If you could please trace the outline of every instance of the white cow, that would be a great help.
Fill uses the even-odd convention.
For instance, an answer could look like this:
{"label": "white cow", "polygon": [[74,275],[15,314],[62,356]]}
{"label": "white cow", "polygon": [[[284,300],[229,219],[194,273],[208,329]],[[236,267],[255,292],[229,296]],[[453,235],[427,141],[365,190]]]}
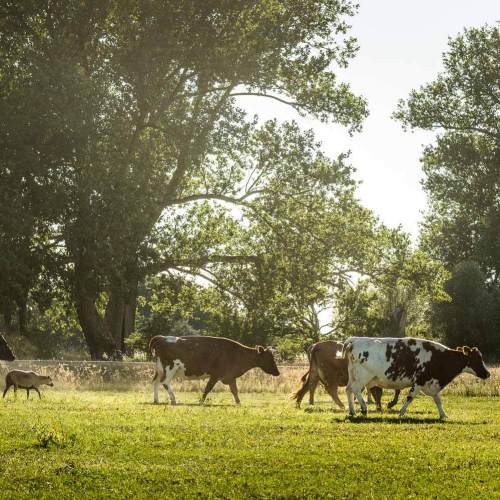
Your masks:
{"label": "white cow", "polygon": [[348,360],[348,370],[349,380],[346,389],[349,405],[349,413],[355,416],[354,395],[360,404],[362,413],[366,415],[367,409],[362,393],[363,387],[375,385],[384,388],[399,390],[410,386],[409,393],[400,411],[400,418],[404,415],[409,405],[420,391],[434,399],[441,419],[446,417],[439,394],[459,373],[470,373],[482,379],[489,378],[490,374],[484,365],[480,351],[476,348],[462,347],[455,350],[436,342],[414,338],[387,338],[353,337],[345,342],[344,355]]}

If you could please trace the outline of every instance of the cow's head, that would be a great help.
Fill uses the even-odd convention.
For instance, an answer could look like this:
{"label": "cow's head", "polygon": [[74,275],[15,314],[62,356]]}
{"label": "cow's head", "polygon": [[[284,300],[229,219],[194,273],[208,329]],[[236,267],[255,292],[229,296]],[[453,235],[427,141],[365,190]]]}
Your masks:
{"label": "cow's head", "polygon": [[463,371],[466,373],[470,373],[482,379],[486,379],[490,377],[490,373],[484,364],[481,353],[476,347],[472,348],[466,346],[460,347],[457,350],[461,352],[465,355],[467,359],[467,363]]}
{"label": "cow's head", "polygon": [[40,378],[42,379],[42,383],[52,387],[54,386],[53,382],[50,376],[41,376]]}
{"label": "cow's head", "polygon": [[280,373],[275,362],[273,354],[269,348],[265,349],[265,348],[261,346],[256,347],[258,355],[257,358],[258,362],[258,366],[266,373],[271,375],[276,376],[280,375]]}

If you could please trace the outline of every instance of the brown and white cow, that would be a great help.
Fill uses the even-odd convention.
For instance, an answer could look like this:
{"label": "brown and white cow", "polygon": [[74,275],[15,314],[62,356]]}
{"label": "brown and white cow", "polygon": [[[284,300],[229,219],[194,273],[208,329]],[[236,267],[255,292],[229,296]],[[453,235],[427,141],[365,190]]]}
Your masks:
{"label": "brown and white cow", "polygon": [[362,413],[366,414],[367,408],[362,396],[363,387],[372,384],[385,388],[400,389],[410,387],[409,393],[399,413],[403,417],[409,405],[420,392],[433,397],[441,419],[447,418],[440,397],[440,392],[457,376],[462,373],[470,373],[482,379],[488,378],[490,374],[484,365],[480,351],[476,348],[464,347],[455,350],[433,341],[414,338],[384,338],[352,337],[345,342],[344,355],[348,361],[349,380],[346,390],[348,397],[350,415],[355,415],[354,402],[355,395],[360,405]]}
{"label": "brown and white cow", "polygon": [[258,367],[268,374],[278,376],[279,372],[271,351],[260,346],[250,348],[230,339],[205,336],[182,337],[164,336],[154,336],[150,342],[150,349],[155,359],[155,375],[153,380],[154,390],[154,402],[159,403],[158,390],[161,383],[168,392],[171,404],[176,404],[175,396],[172,389],[171,383],[174,378],[201,379],[209,378],[201,400],[202,403],[218,381],[228,385],[237,404],[240,402],[237,389],[236,379],[251,369]]}
{"label": "brown and white cow", "polygon": [[338,395],[338,387],[346,386],[348,379],[347,364],[345,359],[338,357],[338,353],[342,353],[343,344],[335,341],[322,341],[314,344],[308,349],[309,365],[309,370],[301,379],[302,385],[292,396],[299,407],[301,402],[308,390],[309,392],[309,403],[314,405],[314,394],[318,384],[320,382],[324,385],[325,389],[339,407],[344,408],[344,405]]}
{"label": "brown and white cow", "polygon": [[[339,407],[343,409],[344,405],[338,395],[338,388],[347,386],[348,380],[348,360],[344,358],[340,357],[344,348],[344,344],[334,341],[322,341],[314,344],[308,349],[309,365],[309,371],[301,378],[302,386],[292,395],[292,399],[296,400],[297,406],[300,406],[301,402],[308,390],[309,392],[309,403],[314,405],[314,393],[319,382],[323,384],[325,389]],[[368,391],[368,396],[372,395],[375,401],[378,412],[382,410],[381,404],[382,390],[378,387],[371,387]],[[400,391],[396,391],[394,398],[388,405],[390,409],[397,403]]]}

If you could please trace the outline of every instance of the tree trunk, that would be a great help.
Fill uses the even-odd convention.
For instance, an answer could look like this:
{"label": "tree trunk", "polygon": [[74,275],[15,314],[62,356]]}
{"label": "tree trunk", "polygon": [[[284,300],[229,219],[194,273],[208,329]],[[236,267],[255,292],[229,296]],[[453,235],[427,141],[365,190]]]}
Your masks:
{"label": "tree trunk", "polygon": [[115,346],[112,337],[110,336],[105,323],[102,319],[97,310],[94,298],[82,294],[78,294],[75,298],[77,313],[80,325],[82,329],[92,360],[102,360],[104,354],[110,355],[115,351]]}
{"label": "tree trunk", "polygon": [[82,257],[79,263],[75,267],[75,280],[74,297],[78,319],[81,327],[92,359],[97,360],[103,359],[104,354],[111,355],[115,349],[113,338],[108,331],[106,323],[102,318],[97,309],[96,303],[98,296],[97,288],[92,278],[91,267]]}
{"label": "tree trunk", "polygon": [[135,319],[137,296],[137,284],[135,284],[127,290],[123,291],[118,287],[113,287],[110,292],[105,314],[105,320],[108,330],[114,341],[115,351],[119,351],[123,354],[126,350],[125,339],[135,330]]}
{"label": "tree trunk", "polygon": [[25,336],[27,335],[27,315],[28,317],[27,310],[27,300],[17,300],[18,312],[18,326],[20,335]]}
{"label": "tree trunk", "polygon": [[12,327],[12,302],[10,298],[6,297],[5,299],[1,301],[0,305],[2,316],[3,314],[6,329],[10,330]]}

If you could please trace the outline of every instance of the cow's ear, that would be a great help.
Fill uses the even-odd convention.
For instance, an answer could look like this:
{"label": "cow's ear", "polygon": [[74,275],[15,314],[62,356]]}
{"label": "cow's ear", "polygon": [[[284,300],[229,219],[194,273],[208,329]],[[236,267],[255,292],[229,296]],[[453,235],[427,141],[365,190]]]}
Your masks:
{"label": "cow's ear", "polygon": [[256,346],[257,352],[260,353],[264,352],[265,351],[264,347],[263,347],[259,345],[260,346]]}

